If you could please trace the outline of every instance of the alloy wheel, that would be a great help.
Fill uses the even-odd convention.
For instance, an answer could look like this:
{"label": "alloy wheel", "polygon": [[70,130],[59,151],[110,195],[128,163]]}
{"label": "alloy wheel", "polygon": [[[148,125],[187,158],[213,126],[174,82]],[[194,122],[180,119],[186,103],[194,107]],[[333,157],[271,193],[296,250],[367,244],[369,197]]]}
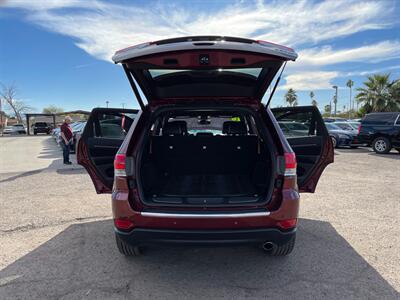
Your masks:
{"label": "alloy wheel", "polygon": [[331,137],[333,146],[333,148],[336,148],[337,144],[337,141],[335,137]]}
{"label": "alloy wheel", "polygon": [[375,147],[377,151],[382,152],[384,152],[386,150],[387,146],[385,141],[383,140],[377,140],[375,143]]}

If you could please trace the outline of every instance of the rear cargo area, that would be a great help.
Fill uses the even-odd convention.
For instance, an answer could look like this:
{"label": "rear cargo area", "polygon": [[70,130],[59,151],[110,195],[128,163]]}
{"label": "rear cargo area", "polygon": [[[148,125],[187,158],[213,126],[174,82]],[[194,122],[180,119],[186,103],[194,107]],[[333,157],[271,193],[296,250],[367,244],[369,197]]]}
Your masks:
{"label": "rear cargo area", "polygon": [[[265,140],[250,130],[245,122],[232,121],[225,117],[209,124],[203,120],[198,121],[195,118],[195,127],[191,124],[194,118],[168,120],[162,125],[162,129],[150,137],[143,154],[141,164],[141,183],[145,196],[146,201],[154,203],[198,205],[208,204],[213,205],[241,203],[252,203],[264,200],[274,174],[268,150]],[[220,132],[215,123],[220,123]]]}

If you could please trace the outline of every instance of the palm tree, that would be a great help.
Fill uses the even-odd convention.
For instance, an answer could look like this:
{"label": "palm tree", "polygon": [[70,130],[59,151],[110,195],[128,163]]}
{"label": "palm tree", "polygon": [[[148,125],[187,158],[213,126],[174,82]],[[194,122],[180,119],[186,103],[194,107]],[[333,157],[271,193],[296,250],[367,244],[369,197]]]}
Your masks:
{"label": "palm tree", "polygon": [[311,103],[312,105],[317,107],[318,105],[318,103],[314,98],[315,95],[313,91],[310,92]]}
{"label": "palm tree", "polygon": [[[348,86],[350,91],[349,104],[349,118],[351,117],[350,114],[351,114],[351,110],[354,110],[354,107],[353,107],[352,106],[352,88],[354,84],[354,82],[350,79],[349,79],[346,84],[347,88]],[[354,103],[353,105],[354,106]]]}
{"label": "palm tree", "polygon": [[358,93],[356,97],[357,101],[363,105],[362,107],[364,112],[367,113],[374,111],[380,112],[385,111],[395,111],[400,109],[400,105],[399,92],[400,86],[399,80],[391,81],[390,78],[390,74],[374,74],[376,75],[366,77],[369,79],[363,83],[365,87],[357,89]]}
{"label": "palm tree", "polygon": [[331,114],[331,105],[329,104],[324,106],[324,111],[326,115],[330,116]]}
{"label": "palm tree", "polygon": [[297,106],[297,95],[294,89],[291,88],[290,87],[284,97],[285,101],[287,102],[289,106]]}

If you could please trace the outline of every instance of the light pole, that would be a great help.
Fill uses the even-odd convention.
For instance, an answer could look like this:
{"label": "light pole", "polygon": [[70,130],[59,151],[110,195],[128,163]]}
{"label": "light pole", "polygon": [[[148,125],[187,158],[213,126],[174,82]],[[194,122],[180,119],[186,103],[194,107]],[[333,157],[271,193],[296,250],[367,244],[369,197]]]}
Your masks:
{"label": "light pole", "polygon": [[336,117],[337,109],[337,104],[338,98],[337,100],[338,94],[338,86],[334,85],[336,86],[333,86],[331,87],[335,89],[334,104],[334,117]]}
{"label": "light pole", "polygon": [[107,99],[106,104],[106,108],[108,108],[109,102]]}

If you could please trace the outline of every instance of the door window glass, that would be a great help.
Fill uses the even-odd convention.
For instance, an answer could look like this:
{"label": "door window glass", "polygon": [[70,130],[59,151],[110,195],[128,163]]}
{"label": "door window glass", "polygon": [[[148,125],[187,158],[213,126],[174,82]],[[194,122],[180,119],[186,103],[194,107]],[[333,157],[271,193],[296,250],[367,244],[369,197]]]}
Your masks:
{"label": "door window glass", "polygon": [[286,137],[300,137],[313,136],[317,135],[317,124],[312,111],[308,112],[298,112],[287,110],[285,111],[279,111],[274,113],[279,125],[283,132]]}
{"label": "door window glass", "polygon": [[113,113],[103,113],[98,115],[98,123],[95,127],[95,133],[96,137],[115,138],[124,138],[126,134],[133,122],[134,118],[133,114]]}

